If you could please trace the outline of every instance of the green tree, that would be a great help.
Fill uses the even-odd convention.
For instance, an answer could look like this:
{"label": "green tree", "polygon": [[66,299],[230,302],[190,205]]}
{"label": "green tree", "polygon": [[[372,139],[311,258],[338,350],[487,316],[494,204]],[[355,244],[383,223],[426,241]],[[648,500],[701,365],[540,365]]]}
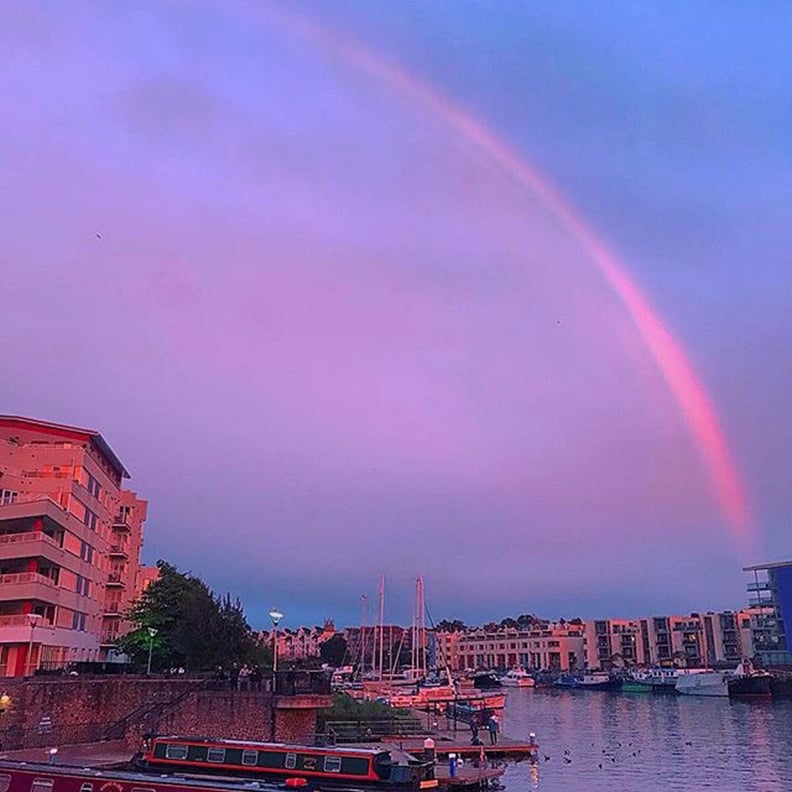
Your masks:
{"label": "green tree", "polygon": [[465,623],[458,619],[450,620],[444,619],[438,622],[435,629],[440,632],[461,632],[467,629]]}
{"label": "green tree", "polygon": [[347,651],[347,642],[342,634],[336,634],[321,643],[319,649],[321,661],[332,667],[337,668],[342,666],[346,657]]}
{"label": "green tree", "polygon": [[[182,573],[175,567],[163,561],[158,561],[159,578],[150,585],[129,612],[128,618],[138,627],[119,641],[119,648],[133,659],[134,664],[141,666],[146,664],[150,645],[152,649],[152,669],[180,667],[191,670],[209,670],[221,665],[226,666],[233,662],[262,662],[269,656],[258,643],[245,618],[241,602],[230,597],[220,598],[197,576]],[[152,645],[148,629],[153,627],[157,631]]]}

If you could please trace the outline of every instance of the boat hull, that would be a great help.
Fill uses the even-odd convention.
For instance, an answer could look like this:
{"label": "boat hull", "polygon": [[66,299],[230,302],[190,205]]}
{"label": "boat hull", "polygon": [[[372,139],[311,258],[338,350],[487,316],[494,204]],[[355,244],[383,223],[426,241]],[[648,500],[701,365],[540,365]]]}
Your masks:
{"label": "boat hull", "polygon": [[730,697],[771,697],[772,693],[771,684],[771,676],[768,674],[757,674],[759,675],[745,676],[736,678],[728,682],[728,692]]}
{"label": "boat hull", "polygon": [[716,672],[706,672],[701,673],[680,675],[676,684],[676,692],[682,695],[713,697],[729,697],[728,674]]}

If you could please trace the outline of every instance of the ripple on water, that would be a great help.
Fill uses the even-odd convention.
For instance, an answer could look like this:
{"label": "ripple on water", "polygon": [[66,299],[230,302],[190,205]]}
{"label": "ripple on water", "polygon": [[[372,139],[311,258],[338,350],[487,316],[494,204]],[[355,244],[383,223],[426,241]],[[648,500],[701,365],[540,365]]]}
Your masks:
{"label": "ripple on water", "polygon": [[723,699],[595,692],[515,689],[509,691],[502,729],[507,736],[524,739],[534,731],[541,747],[539,760],[534,766],[526,762],[509,765],[503,779],[507,792],[535,789],[551,792],[647,792],[651,790],[716,789],[720,792],[792,792],[792,701],[733,702]]}

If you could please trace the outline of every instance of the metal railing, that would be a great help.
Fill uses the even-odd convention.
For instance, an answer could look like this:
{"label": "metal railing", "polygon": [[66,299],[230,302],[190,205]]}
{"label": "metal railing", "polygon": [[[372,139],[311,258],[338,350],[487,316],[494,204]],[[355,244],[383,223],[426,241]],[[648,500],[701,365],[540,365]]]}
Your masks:
{"label": "metal railing", "polygon": [[404,737],[425,736],[428,728],[416,718],[408,715],[403,717],[396,716],[387,718],[380,718],[353,720],[338,720],[325,722],[324,741],[331,744],[370,741],[377,741],[385,737]]}
{"label": "metal railing", "polygon": [[[28,614],[16,614],[14,615],[4,615],[0,616],[0,627],[26,626],[30,627],[31,623],[28,617]],[[51,627],[51,621],[41,616],[35,623],[35,627]]]}
{"label": "metal railing", "polygon": [[24,573],[15,573],[0,575],[0,585],[9,585],[31,583],[36,583],[54,587],[58,586],[51,578],[36,572],[26,572]]}
{"label": "metal railing", "polygon": [[31,531],[27,532],[4,534],[0,535],[0,545],[2,545],[40,541],[52,544],[54,547],[59,548],[60,546],[57,541],[42,531]]}

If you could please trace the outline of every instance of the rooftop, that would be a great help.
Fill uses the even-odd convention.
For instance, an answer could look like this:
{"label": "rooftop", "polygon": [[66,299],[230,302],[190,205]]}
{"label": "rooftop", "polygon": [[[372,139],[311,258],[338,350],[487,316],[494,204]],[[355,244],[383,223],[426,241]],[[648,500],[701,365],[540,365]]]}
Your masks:
{"label": "rooftop", "polygon": [[792,567],[792,560],[787,561],[777,562],[752,566],[744,567],[742,571],[746,572],[759,571],[787,567]]}
{"label": "rooftop", "polygon": [[129,473],[115,454],[109,445],[98,431],[19,416],[9,415],[0,415],[0,425],[16,426],[29,429],[39,429],[50,433],[81,440],[89,440],[105,458],[112,468],[123,478],[130,478]]}

